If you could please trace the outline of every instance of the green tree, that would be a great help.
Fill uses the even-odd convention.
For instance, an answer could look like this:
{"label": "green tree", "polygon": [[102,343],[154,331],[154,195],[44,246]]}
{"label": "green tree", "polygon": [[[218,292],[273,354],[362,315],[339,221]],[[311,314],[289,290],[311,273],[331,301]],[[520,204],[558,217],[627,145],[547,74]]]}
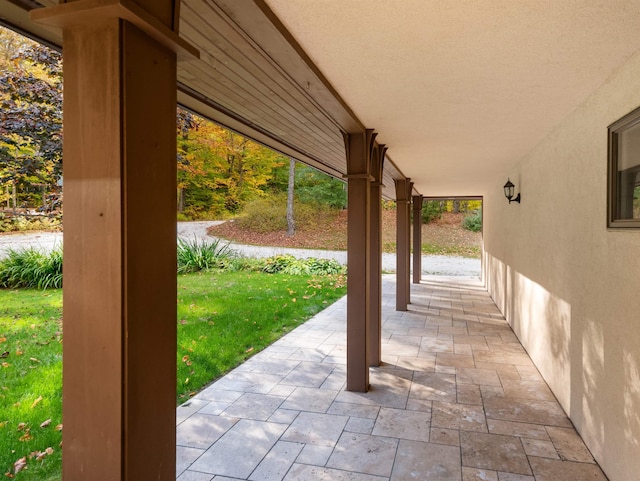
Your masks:
{"label": "green tree", "polygon": [[306,203],[315,203],[328,206],[332,208],[341,209],[346,208],[347,199],[347,195],[344,182],[303,164],[298,164],[296,171],[296,194],[301,202]]}
{"label": "green tree", "polygon": [[444,202],[440,201],[426,201],[423,203],[422,214],[422,221],[426,224],[438,219],[441,219],[444,206]]}

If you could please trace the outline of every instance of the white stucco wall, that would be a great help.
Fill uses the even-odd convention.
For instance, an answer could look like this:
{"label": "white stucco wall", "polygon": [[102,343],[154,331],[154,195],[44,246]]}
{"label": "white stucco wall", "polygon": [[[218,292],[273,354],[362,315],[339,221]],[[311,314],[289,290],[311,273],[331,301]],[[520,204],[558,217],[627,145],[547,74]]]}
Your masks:
{"label": "white stucco wall", "polygon": [[[484,275],[487,287],[603,469],[612,481],[640,480],[640,320],[640,230],[622,232],[606,230],[607,126],[640,105],[640,57],[634,57],[559,125],[523,159],[514,159],[514,168],[495,180],[495,188],[484,196]],[[501,191],[508,175],[522,194],[522,203],[509,205]]]}

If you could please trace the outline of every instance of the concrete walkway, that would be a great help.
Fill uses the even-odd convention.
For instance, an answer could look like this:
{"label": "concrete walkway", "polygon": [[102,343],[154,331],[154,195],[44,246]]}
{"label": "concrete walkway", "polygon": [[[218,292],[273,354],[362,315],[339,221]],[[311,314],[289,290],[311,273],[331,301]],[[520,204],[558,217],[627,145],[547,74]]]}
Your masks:
{"label": "concrete walkway", "polygon": [[[347,251],[337,251],[258,246],[245,245],[230,243],[230,247],[241,255],[258,258],[269,257],[276,255],[290,254],[298,258],[306,258],[311,257],[327,259],[333,259],[343,264],[347,262]],[[479,276],[481,268],[480,260],[460,257],[447,256],[423,255],[422,274],[474,276]],[[46,251],[51,251],[54,247],[62,244],[62,233],[54,233],[41,232],[37,233],[21,233],[0,235],[0,258],[2,258],[8,249],[16,249],[32,247]],[[186,239],[209,240],[214,238],[207,236],[207,229],[211,226],[219,223],[222,221],[204,221],[200,222],[177,222],[177,236]],[[382,270],[388,272],[396,272],[396,254],[383,254]]]}
{"label": "concrete walkway", "polygon": [[345,336],[346,298],[343,298],[177,408],[177,472],[179,481],[222,481],[241,480],[264,481],[480,481],[607,481],[529,358],[477,278],[463,277],[428,277],[419,285],[412,285],[412,303],[407,313],[394,311],[394,276],[383,276],[383,366],[371,369],[371,391],[365,394],[345,391]]}

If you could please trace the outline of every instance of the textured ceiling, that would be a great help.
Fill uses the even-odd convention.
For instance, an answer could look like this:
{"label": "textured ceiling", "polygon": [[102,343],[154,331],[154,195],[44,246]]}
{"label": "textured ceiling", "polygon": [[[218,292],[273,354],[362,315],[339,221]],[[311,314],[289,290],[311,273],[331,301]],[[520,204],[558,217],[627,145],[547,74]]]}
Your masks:
{"label": "textured ceiling", "polygon": [[498,175],[506,178],[515,163],[553,129],[556,124],[582,102],[640,47],[640,1],[600,0],[535,1],[531,0],[462,0],[455,2],[426,0],[264,0],[364,125],[379,132],[378,140],[388,145],[390,157],[424,195],[482,195]]}

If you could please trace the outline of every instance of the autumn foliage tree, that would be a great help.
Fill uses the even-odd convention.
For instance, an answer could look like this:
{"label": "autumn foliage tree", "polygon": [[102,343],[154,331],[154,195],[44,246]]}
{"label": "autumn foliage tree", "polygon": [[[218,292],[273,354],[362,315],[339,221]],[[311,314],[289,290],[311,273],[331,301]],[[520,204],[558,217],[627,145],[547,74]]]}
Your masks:
{"label": "autumn foliage tree", "polygon": [[[0,27],[0,198],[11,190],[22,192],[22,198],[26,196],[25,192],[35,186],[49,190],[56,184],[62,173],[62,58],[61,53]],[[289,164],[288,158],[242,136],[195,115],[185,109],[177,108],[177,187],[179,219],[223,218],[240,213],[250,201],[274,194],[278,196],[286,191],[286,174]],[[298,164],[295,171],[296,197],[303,202],[318,202],[337,207],[344,206],[344,190],[341,182]]]}
{"label": "autumn foliage tree", "polygon": [[198,117],[180,108],[178,114],[178,203],[181,211],[187,218],[224,217],[239,213],[249,200],[267,195],[275,169],[287,163],[287,158],[234,132]]}
{"label": "autumn foliage tree", "polygon": [[11,184],[23,190],[28,186],[35,183],[49,185],[54,184],[61,173],[62,151],[62,55],[47,47],[31,41],[5,29],[0,30],[0,184]]}

